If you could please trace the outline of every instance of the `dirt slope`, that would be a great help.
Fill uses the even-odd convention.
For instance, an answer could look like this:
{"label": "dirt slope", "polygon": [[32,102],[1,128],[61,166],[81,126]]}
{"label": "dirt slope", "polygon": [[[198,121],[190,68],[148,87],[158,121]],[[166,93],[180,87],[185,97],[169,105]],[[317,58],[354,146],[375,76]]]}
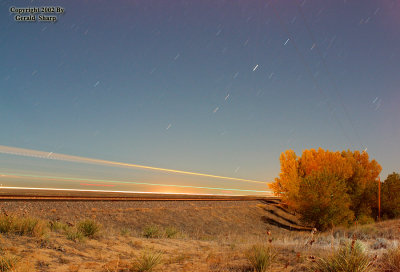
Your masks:
{"label": "dirt slope", "polygon": [[147,201],[1,201],[0,209],[11,214],[32,216],[54,221],[68,222],[72,224],[77,221],[86,218],[94,219],[110,229],[126,228],[133,232],[140,233],[144,227],[151,225],[168,226],[173,226],[192,237],[203,238],[215,236],[236,235],[257,236],[264,233],[268,230],[278,230],[282,229],[295,230],[304,230],[297,218],[282,208],[278,201]]}

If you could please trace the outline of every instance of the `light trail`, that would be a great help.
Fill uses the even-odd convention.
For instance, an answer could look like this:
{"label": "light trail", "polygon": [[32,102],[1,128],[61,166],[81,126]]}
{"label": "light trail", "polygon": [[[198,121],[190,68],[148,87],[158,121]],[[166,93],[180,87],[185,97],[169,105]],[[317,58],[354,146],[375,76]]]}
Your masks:
{"label": "light trail", "polygon": [[57,153],[40,151],[0,145],[0,153],[16,155],[31,157],[35,157],[45,159],[52,159],[64,161],[76,162],[92,164],[127,167],[166,172],[176,173],[179,174],[199,176],[215,178],[227,180],[233,180],[243,182],[263,184],[267,183],[266,181],[262,181],[245,179],[208,174],[192,172],[163,168],[142,165],[127,163],[110,161],[98,159],[68,155]]}
{"label": "light trail", "polygon": [[263,191],[244,189],[229,188],[207,187],[200,186],[184,185],[164,184],[150,183],[130,181],[107,180],[97,179],[88,179],[60,177],[55,177],[35,175],[20,174],[10,173],[0,173],[4,178],[4,176],[17,177],[26,178],[24,177],[35,178],[50,179],[57,180],[61,180],[83,182],[81,181],[90,182],[103,182],[114,183],[129,184],[142,185],[168,187],[190,188],[214,190],[231,191],[252,192],[257,193],[271,193],[271,191]]}
{"label": "light trail", "polygon": [[2,189],[23,190],[40,190],[57,191],[61,191],[82,192],[91,192],[112,193],[118,193],[139,194],[155,194],[172,195],[170,194],[177,195],[191,195],[198,196],[196,195],[212,196],[216,195],[231,196],[248,196],[246,195],[240,195],[218,194],[211,194],[189,193],[175,193],[155,192],[151,192],[129,191],[119,191],[101,190],[79,189],[72,189],[68,188],[64,189],[60,188],[52,188],[20,187],[12,187],[0,186],[0,190]]}
{"label": "light trail", "polygon": [[94,184],[84,183],[80,183],[80,185],[85,186],[91,186],[106,187],[114,187],[115,185],[99,184]]}

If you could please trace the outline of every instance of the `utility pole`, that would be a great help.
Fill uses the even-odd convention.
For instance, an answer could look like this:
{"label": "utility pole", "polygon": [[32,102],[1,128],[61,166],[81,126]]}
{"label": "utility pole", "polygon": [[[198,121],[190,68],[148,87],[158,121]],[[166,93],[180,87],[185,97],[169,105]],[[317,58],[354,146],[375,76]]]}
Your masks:
{"label": "utility pole", "polygon": [[380,221],[381,213],[381,184],[380,175],[378,178],[379,185],[378,188],[378,221]]}

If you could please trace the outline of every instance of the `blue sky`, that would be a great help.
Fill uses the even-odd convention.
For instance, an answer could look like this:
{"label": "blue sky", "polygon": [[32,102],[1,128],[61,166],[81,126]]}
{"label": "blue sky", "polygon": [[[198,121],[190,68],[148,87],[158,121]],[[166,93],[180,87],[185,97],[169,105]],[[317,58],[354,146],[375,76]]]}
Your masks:
{"label": "blue sky", "polygon": [[[399,1],[123,1],[113,1],[2,1],[0,8],[0,145],[11,146],[109,160],[258,180],[272,181],[279,174],[279,154],[287,149],[294,149],[299,156],[304,149],[320,147],[331,150],[367,150],[383,167],[382,178],[399,169],[400,140],[400,61]],[[66,11],[55,24],[38,22],[32,23],[15,22],[8,8],[44,5],[64,7]],[[233,183],[238,188],[243,184]]]}

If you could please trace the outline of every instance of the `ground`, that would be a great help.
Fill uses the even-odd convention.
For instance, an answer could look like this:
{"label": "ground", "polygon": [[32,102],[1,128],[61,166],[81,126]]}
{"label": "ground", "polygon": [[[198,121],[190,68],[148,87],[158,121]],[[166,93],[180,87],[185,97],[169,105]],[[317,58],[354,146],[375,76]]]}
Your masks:
{"label": "ground", "polygon": [[[0,241],[3,254],[17,257],[16,271],[134,271],[133,262],[145,255],[160,254],[162,260],[153,271],[252,271],[246,252],[255,244],[268,244],[277,252],[277,257],[272,266],[271,271],[305,271],[317,256],[328,255],[345,242],[355,237],[363,243],[371,256],[380,256],[389,248],[397,245],[400,237],[400,221],[389,221],[371,225],[354,227],[349,229],[337,228],[329,232],[312,234],[308,228],[302,227],[297,217],[287,211],[276,202],[254,201],[74,201],[1,201],[0,206],[3,217],[40,218],[44,224],[43,232],[24,235],[9,233],[3,233]],[[83,219],[89,219],[101,224],[101,229],[95,236],[79,239],[69,235],[68,229],[74,229]],[[379,269],[379,258],[374,265]]]}

